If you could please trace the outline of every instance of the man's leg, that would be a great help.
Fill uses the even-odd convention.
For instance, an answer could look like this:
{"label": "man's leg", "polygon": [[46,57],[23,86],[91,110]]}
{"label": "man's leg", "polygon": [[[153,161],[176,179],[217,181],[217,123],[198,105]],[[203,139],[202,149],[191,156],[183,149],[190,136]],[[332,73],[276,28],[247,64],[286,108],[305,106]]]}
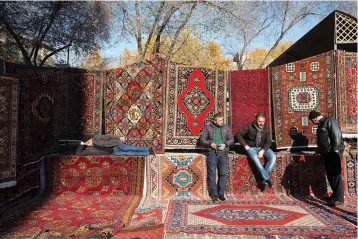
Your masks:
{"label": "man's leg", "polygon": [[266,170],[268,174],[272,174],[271,173],[273,169],[276,161],[276,156],[274,152],[270,149],[266,150],[264,154],[267,158],[267,162],[265,166],[265,170]]}
{"label": "man's leg", "polygon": [[341,170],[341,166],[340,157],[338,153],[331,152],[326,154],[323,157],[324,162],[328,181],[329,181],[331,188],[333,192],[331,197],[332,201],[335,201],[344,202],[344,193],[342,179]]}
{"label": "man's leg", "polygon": [[119,145],[113,149],[113,154],[116,155],[120,155],[137,156],[148,156],[149,154],[148,148],[146,147],[141,147],[128,145],[124,144],[121,144]]}
{"label": "man's leg", "polygon": [[123,143],[124,142],[120,140],[120,136],[110,135],[95,135],[92,140],[94,145],[97,145],[103,147],[107,147],[112,148],[118,145]]}
{"label": "man's leg", "polygon": [[218,198],[219,195],[218,194],[216,180],[216,170],[218,163],[218,157],[216,156],[214,151],[212,151],[208,153],[207,158],[207,168],[209,183],[210,192],[212,197],[214,197]]}
{"label": "man's leg", "polygon": [[264,181],[268,180],[270,178],[269,175],[265,169],[262,165],[259,158],[258,159],[258,154],[259,148],[255,147],[251,147],[247,152],[248,155],[251,159],[255,165],[259,172],[261,177]]}
{"label": "man's leg", "polygon": [[223,197],[224,195],[226,183],[227,175],[227,154],[225,151],[221,151],[219,152],[218,153],[218,183],[217,185],[219,197]]}

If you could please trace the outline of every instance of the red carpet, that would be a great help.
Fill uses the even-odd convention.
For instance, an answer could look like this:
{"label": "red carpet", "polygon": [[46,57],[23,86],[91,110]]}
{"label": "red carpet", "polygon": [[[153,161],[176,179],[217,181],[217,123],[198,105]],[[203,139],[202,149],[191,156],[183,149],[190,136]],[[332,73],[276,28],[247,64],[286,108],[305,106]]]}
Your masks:
{"label": "red carpet", "polygon": [[[53,238],[63,238],[77,230],[79,227],[88,225],[97,229],[104,229],[112,231],[112,235],[119,231],[124,225],[128,224],[141,199],[143,189],[144,169],[145,157],[97,156],[95,157],[71,157],[49,158],[46,160],[59,160],[55,167],[56,171],[54,180],[55,184],[55,192],[37,208],[33,210],[21,220],[15,223],[15,227],[10,228],[4,236],[9,238],[25,233],[26,237],[30,237],[29,232],[33,232],[33,236],[38,232],[48,230]],[[2,224],[1,229],[6,229]],[[97,231],[91,229],[91,233]]]}

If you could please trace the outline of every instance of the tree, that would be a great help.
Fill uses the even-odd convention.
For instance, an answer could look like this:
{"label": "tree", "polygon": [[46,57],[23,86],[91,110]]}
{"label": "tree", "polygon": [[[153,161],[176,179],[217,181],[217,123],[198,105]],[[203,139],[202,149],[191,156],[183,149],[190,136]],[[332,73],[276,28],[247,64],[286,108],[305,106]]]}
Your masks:
{"label": "tree", "polygon": [[48,59],[62,51],[66,50],[70,47],[77,54],[87,54],[96,48],[102,42],[108,40],[111,20],[111,15],[107,3],[101,2],[68,2],[56,1],[36,2],[23,1],[19,2],[0,2],[0,32],[6,39],[1,47],[5,49],[21,53],[22,62],[28,65],[43,66]]}
{"label": "tree", "polygon": [[222,54],[222,50],[220,46],[220,45],[213,41],[212,41],[208,43],[207,43],[204,48],[204,58],[201,66],[206,68],[215,69],[229,69],[232,65],[232,60],[223,56]]}

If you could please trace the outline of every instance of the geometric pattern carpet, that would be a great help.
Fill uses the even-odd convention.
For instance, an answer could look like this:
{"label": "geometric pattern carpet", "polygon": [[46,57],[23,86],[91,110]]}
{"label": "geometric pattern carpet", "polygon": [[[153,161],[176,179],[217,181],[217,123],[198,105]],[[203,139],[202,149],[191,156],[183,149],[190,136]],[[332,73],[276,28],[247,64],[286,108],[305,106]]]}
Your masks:
{"label": "geometric pattern carpet", "polygon": [[38,161],[44,156],[58,153],[59,127],[59,116],[60,84],[60,72],[52,69],[39,69],[35,70],[31,69],[17,69],[16,72],[17,76],[20,80],[20,102],[21,106],[20,117],[20,142],[21,147],[19,147],[20,157],[20,163],[24,165]]}
{"label": "geometric pattern carpet", "polygon": [[163,137],[164,120],[165,86],[165,80],[163,76],[162,59],[153,55],[152,64],[140,63],[134,64],[125,68],[118,68],[104,71],[105,79],[105,133],[120,136],[124,136],[129,144],[140,146],[152,146],[156,153],[164,152]]}
{"label": "geometric pattern carpet", "polygon": [[337,67],[337,77],[338,103],[337,107],[338,111],[338,119],[342,133],[350,135],[357,135],[357,122],[358,118],[357,103],[357,53],[341,51],[337,51],[336,65]]}
{"label": "geometric pattern carpet", "polygon": [[230,93],[231,125],[232,131],[235,135],[236,132],[247,124],[255,120],[255,115],[260,112],[263,113],[266,119],[266,125],[270,128],[271,124],[270,119],[271,119],[270,96],[270,85],[268,75],[268,70],[262,69],[258,70],[233,70],[229,72],[230,86]]}
{"label": "geometric pattern carpet", "polygon": [[[119,231],[122,227],[127,225],[139,203],[141,199],[143,190],[144,166],[145,161],[144,157],[99,156],[89,157],[67,156],[69,157],[58,157],[46,158],[55,162],[54,172],[50,172],[54,175],[54,192],[44,201],[39,205],[33,207],[21,220],[17,220],[15,224],[10,226],[5,225],[1,225],[2,232],[2,236],[6,238],[11,238],[20,236],[24,233],[30,238],[29,232],[35,233],[49,231],[52,237],[63,238],[76,232],[77,233],[84,232],[81,227],[87,227],[111,231],[112,236]],[[7,222],[14,221],[10,217]]]}
{"label": "geometric pattern carpet", "polygon": [[71,139],[78,140],[85,136],[97,134],[101,134],[102,120],[102,103],[103,95],[102,97],[103,77],[101,71],[90,71],[78,69],[67,69],[62,71],[61,100],[60,136],[61,139]]}
{"label": "geometric pattern carpet", "polygon": [[292,201],[273,201],[269,202],[251,201],[239,201],[214,204],[210,202],[186,201],[171,201],[169,205],[167,216],[165,223],[165,228],[167,233],[190,233],[197,234],[206,233],[232,235],[283,235],[302,236],[307,235],[311,236],[342,237],[352,237],[356,236],[356,226],[343,219],[341,216],[332,214],[324,207],[311,203],[307,203],[297,200]]}
{"label": "geometric pattern carpet", "polygon": [[206,69],[180,65],[171,62],[169,63],[168,76],[166,118],[165,147],[168,148],[195,148],[200,134],[205,125],[211,121],[214,114],[219,112],[223,114],[226,121],[227,107],[226,101],[227,95],[227,71]]}
{"label": "geometric pattern carpet", "polygon": [[19,80],[14,78],[4,77],[1,76],[0,79],[0,189],[16,185],[16,166],[18,158],[17,155],[18,149],[17,151],[18,132],[19,128],[17,117],[18,119],[19,105]]}
{"label": "geometric pattern carpet", "polygon": [[321,112],[325,115],[335,117],[335,103],[336,99],[335,94],[334,69],[333,50],[313,57],[290,63],[272,68],[272,91],[274,111],[275,140],[277,148],[300,148],[310,146],[316,146],[316,134],[317,126],[312,123],[308,118],[309,112],[313,110]]}

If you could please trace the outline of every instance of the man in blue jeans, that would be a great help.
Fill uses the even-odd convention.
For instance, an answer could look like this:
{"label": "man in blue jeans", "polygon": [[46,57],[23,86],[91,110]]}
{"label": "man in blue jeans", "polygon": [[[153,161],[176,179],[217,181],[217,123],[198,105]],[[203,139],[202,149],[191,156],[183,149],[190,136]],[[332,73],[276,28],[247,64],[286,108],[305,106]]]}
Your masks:
{"label": "man in blue jeans", "polygon": [[147,156],[150,154],[154,154],[154,150],[150,147],[146,147],[134,146],[126,144],[125,143],[125,137],[121,136],[109,135],[96,135],[92,138],[91,138],[85,142],[81,142],[82,147],[83,146],[92,147],[102,152],[115,155],[138,156]]}
{"label": "man in blue jeans", "polygon": [[[235,137],[239,142],[246,150],[248,155],[252,160],[258,171],[261,177],[261,179],[259,183],[265,187],[266,186],[273,187],[273,183],[270,178],[271,173],[275,164],[276,159],[276,155],[270,148],[272,140],[269,130],[265,125],[265,117],[262,113],[258,113],[254,122],[250,123],[246,125],[236,133]],[[266,155],[267,162],[264,168],[259,159]]]}
{"label": "man in blue jeans", "polygon": [[[224,124],[224,116],[220,113],[214,114],[213,122],[205,127],[202,134],[200,138],[200,143],[208,149],[207,160],[207,168],[209,183],[210,195],[214,203],[218,201],[218,199],[225,202],[224,192],[226,183],[227,171],[227,155],[229,150],[229,146],[233,144],[234,140],[231,129],[228,125]],[[218,181],[216,184],[216,169],[218,169]]]}

